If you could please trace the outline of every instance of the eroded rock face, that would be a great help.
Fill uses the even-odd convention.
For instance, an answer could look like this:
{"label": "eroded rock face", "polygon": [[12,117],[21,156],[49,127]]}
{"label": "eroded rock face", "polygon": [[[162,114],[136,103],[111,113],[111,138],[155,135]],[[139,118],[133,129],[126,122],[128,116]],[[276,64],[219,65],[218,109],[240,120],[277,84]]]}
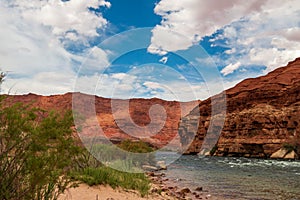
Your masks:
{"label": "eroded rock face", "polygon": [[[192,143],[184,153],[191,154],[196,154],[206,148],[202,148],[203,141],[207,136],[207,131],[209,128],[215,129],[209,137],[216,137],[213,139],[218,141],[213,153],[219,156],[233,156],[256,157],[269,157],[275,152],[279,150],[285,143],[294,146],[298,146],[296,154],[300,155],[300,73],[300,57],[285,67],[279,68],[265,76],[244,80],[233,88],[226,91],[226,117],[222,128],[220,138],[217,134],[213,136],[213,132],[217,132],[220,127],[216,125],[210,126],[211,119],[215,118],[225,113],[221,111],[213,116],[211,116],[211,98],[202,102],[188,115],[182,119],[179,131],[181,137],[181,141],[185,146],[185,139],[191,135],[195,128],[196,121],[188,119],[197,118],[197,113],[200,110],[199,124],[195,138]],[[215,98],[214,103],[217,105],[222,101]]]}
{"label": "eroded rock face", "polygon": [[[12,95],[7,97],[5,101],[8,105],[19,102],[48,111],[54,110],[62,113],[68,110],[72,110],[76,112],[83,121],[78,120],[77,123],[81,124],[76,127],[79,135],[86,137],[92,137],[98,134],[98,132],[103,132],[102,136],[111,140],[112,142],[117,143],[125,139],[139,140],[141,135],[144,135],[143,140],[152,144],[153,146],[160,147],[172,142],[176,145],[180,144],[178,133],[177,133],[179,121],[181,117],[189,113],[192,108],[196,106],[198,102],[191,102],[181,103],[174,101],[165,101],[157,98],[151,99],[114,100],[78,93],[68,93],[63,95],[42,96],[33,94],[23,95]],[[154,123],[145,131],[141,132],[142,128],[148,126],[151,122],[149,111],[152,115]],[[151,109],[151,107],[159,105],[159,109]],[[77,108],[72,107],[72,99],[75,103]],[[157,130],[153,130],[160,125],[162,126]],[[137,125],[141,129],[136,129]],[[166,115],[163,115],[164,111]]]}

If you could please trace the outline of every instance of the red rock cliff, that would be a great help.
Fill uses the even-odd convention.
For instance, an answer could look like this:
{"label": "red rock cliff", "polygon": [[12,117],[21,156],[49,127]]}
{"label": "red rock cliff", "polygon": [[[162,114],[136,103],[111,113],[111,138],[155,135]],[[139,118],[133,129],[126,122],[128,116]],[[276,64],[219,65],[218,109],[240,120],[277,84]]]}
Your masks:
{"label": "red rock cliff", "polygon": [[[186,140],[195,128],[196,130],[196,135],[192,143],[184,153],[191,154],[199,153],[204,148],[201,148],[204,140],[207,136],[207,132],[212,118],[216,118],[222,114],[226,116],[223,127],[223,123],[212,125],[211,130],[220,130],[220,135],[212,133],[209,139],[218,140],[214,149],[215,155],[222,156],[268,157],[279,149],[285,145],[298,149],[298,155],[300,155],[300,57],[284,67],[279,68],[262,77],[247,79],[238,84],[234,87],[226,91],[226,114],[221,109],[213,116],[211,116],[211,98],[204,101],[182,120],[179,132],[183,144],[188,145]],[[214,96],[214,106],[218,107],[222,100],[221,95]],[[200,109],[200,117],[197,118],[196,112]],[[199,125],[196,129],[197,123],[199,119]],[[185,127],[191,127],[190,131]],[[193,122],[192,118],[195,118]]]}
{"label": "red rock cliff", "polygon": [[[128,101],[124,100],[115,100],[78,93],[69,93],[62,95],[42,96],[33,94],[23,95],[10,95],[4,101],[9,104],[19,102],[48,111],[52,110],[60,112],[64,112],[68,110],[72,110],[80,113],[79,115],[84,118],[84,122],[78,122],[76,127],[80,135],[91,137],[97,135],[97,131],[103,131],[104,135],[103,136],[115,142],[118,142],[125,139],[139,139],[141,134],[144,134],[143,140],[150,143],[155,146],[160,147],[164,146],[174,139],[178,141],[172,141],[179,144],[178,125],[181,117],[184,116],[190,112],[192,108],[196,106],[198,102],[191,102],[181,103],[174,101],[165,101],[157,98],[151,99],[132,99]],[[165,110],[166,118],[159,112],[154,109],[152,112],[154,122],[151,127],[142,133],[138,131],[152,123],[149,114],[150,108],[155,105],[160,105]],[[155,123],[160,123],[162,127],[158,130],[153,130],[157,127]],[[129,102],[129,113],[124,105]],[[72,108],[72,103],[76,102],[76,108]],[[137,129],[132,123],[138,125],[141,129]],[[156,134],[151,133],[151,131],[155,131]]]}

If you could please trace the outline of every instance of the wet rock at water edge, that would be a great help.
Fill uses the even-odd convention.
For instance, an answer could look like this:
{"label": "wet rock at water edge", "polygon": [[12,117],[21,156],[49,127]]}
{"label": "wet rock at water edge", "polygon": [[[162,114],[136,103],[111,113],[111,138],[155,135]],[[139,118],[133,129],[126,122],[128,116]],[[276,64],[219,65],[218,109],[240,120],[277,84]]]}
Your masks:
{"label": "wet rock at water edge", "polygon": [[156,165],[156,167],[160,170],[167,170],[167,166],[165,162],[166,161],[158,161]]}
{"label": "wet rock at water edge", "polygon": [[149,172],[153,171],[151,172],[155,171],[158,171],[158,168],[153,166],[147,165],[142,165],[142,169],[146,171],[151,171]]}

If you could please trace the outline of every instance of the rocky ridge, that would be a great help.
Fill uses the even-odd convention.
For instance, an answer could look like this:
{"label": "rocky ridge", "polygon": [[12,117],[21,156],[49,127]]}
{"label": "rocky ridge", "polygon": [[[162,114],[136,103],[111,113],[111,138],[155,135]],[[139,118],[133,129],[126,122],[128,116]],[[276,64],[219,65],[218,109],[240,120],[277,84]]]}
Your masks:
{"label": "rocky ridge", "polygon": [[[119,142],[126,139],[137,140],[143,140],[157,147],[161,147],[173,142],[174,144],[174,148],[177,148],[179,141],[179,137],[177,132],[179,122],[181,117],[189,113],[191,109],[197,105],[198,101],[181,103],[174,101],[165,101],[157,98],[149,99],[114,100],[80,93],[69,93],[62,95],[43,96],[34,94],[22,95],[10,95],[5,98],[5,102],[9,105],[18,102],[48,111],[57,111],[62,113],[68,110],[72,110],[80,114],[81,119],[83,117],[84,121],[76,124],[77,133],[82,136],[93,137],[99,132],[104,133],[99,135],[108,139],[115,143]],[[152,126],[147,129],[142,128],[150,125],[152,119],[153,121]],[[158,109],[150,109],[158,105],[162,106]],[[160,125],[160,130],[153,130],[156,126]],[[137,132],[140,130],[144,130],[144,133]],[[138,134],[145,134],[142,138]],[[152,114],[153,119],[149,118]],[[76,105],[74,109],[74,101]]]}
{"label": "rocky ridge", "polygon": [[[186,146],[185,154],[213,154],[219,156],[237,156],[267,158],[280,149],[284,149],[295,152],[295,159],[300,153],[300,57],[294,61],[289,63],[287,66],[279,68],[267,75],[256,78],[247,79],[238,84],[224,93],[220,94],[201,102],[194,110],[181,120],[179,131],[182,144]],[[222,108],[224,94],[226,97],[226,109]],[[191,144],[186,141],[195,134],[194,139]],[[215,119],[219,118],[224,116],[224,120],[219,122]],[[212,117],[212,105],[216,108]],[[211,123],[213,119],[215,123]]]}

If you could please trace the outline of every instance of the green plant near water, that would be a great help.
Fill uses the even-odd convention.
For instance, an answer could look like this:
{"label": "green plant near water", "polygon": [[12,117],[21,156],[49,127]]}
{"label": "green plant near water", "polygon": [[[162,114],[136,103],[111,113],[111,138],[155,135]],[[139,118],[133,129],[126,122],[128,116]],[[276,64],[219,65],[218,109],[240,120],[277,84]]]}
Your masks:
{"label": "green plant near water", "polygon": [[218,149],[218,146],[216,144],[210,151],[210,155],[213,156]]}
{"label": "green plant near water", "polygon": [[119,147],[124,150],[127,151],[134,153],[149,153],[154,151],[154,150],[149,144],[142,141],[135,141],[125,140],[118,144],[118,148]]}
{"label": "green plant near water", "polygon": [[97,143],[91,143],[87,148],[92,155],[99,160],[104,163],[112,167],[125,171],[132,171],[137,168],[139,168],[143,165],[150,165],[155,163],[154,149],[144,142],[140,141],[134,142],[136,141],[126,140],[117,145],[112,145]]}
{"label": "green plant near water", "polygon": [[72,179],[77,180],[79,180],[91,186],[100,184],[109,185],[114,188],[118,187],[122,187],[122,188],[135,190],[139,191],[142,196],[144,196],[149,193],[148,192],[150,188],[150,182],[148,178],[142,173],[128,173],[115,170],[109,167],[101,166],[103,167],[93,168],[86,168],[81,171],[74,172],[70,175]]}
{"label": "green plant near water", "polygon": [[[145,196],[148,192],[150,188],[150,181],[140,169],[140,165],[144,163],[154,162],[154,155],[150,154],[127,154],[131,151],[138,152],[152,152],[153,150],[149,145],[143,142],[133,142],[126,139],[117,146],[113,145],[101,144],[92,144],[88,149],[91,154],[89,154],[86,150],[82,157],[81,162],[88,163],[92,163],[87,166],[82,167],[72,171],[70,174],[71,179],[75,181],[80,181],[89,185],[107,184],[114,188],[119,187],[126,189],[130,189],[139,191],[142,196]],[[106,163],[109,167],[103,165],[99,165],[96,158],[100,158],[101,161]],[[136,173],[126,173],[130,171]]]}
{"label": "green plant near water", "polygon": [[288,152],[289,153],[293,151],[296,151],[297,150],[297,146],[292,144],[286,143],[284,143],[283,146],[283,148],[287,150]]}

